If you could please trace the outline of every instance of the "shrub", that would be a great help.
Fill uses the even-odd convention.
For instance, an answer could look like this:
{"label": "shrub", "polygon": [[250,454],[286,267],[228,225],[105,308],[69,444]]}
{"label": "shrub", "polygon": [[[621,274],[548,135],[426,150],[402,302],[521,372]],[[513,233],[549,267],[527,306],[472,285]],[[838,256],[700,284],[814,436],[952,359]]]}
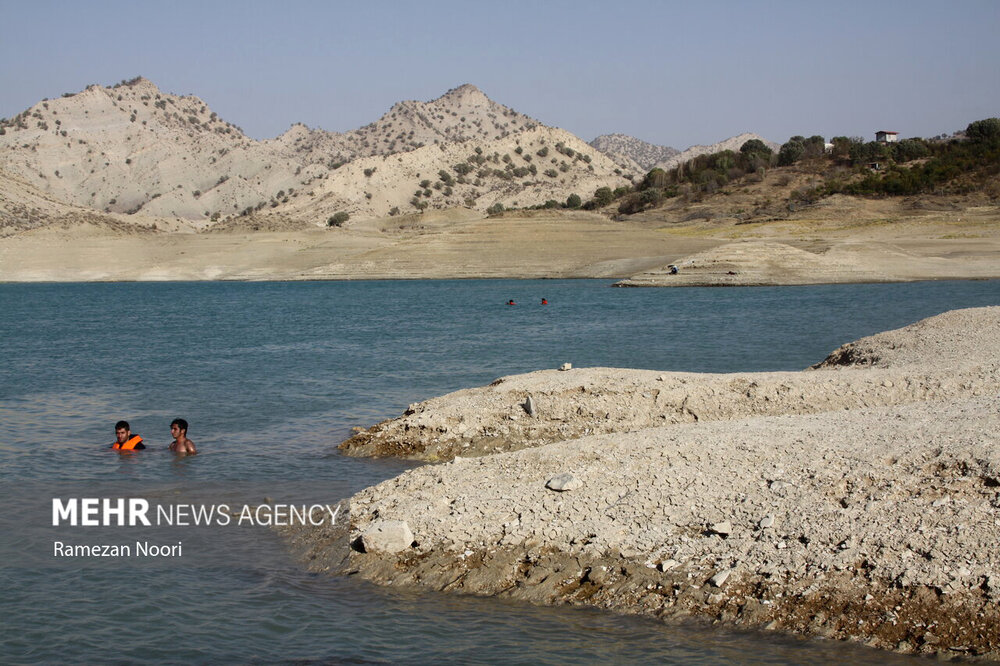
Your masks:
{"label": "shrub", "polygon": [[578,194],[574,193],[567,198],[566,203],[566,207],[571,209],[575,209],[579,208],[582,204],[581,198]]}
{"label": "shrub", "polygon": [[493,216],[501,215],[504,212],[505,208],[502,203],[498,202],[488,208],[487,211],[488,215]]}
{"label": "shrub", "polygon": [[327,220],[327,227],[339,227],[349,220],[349,213],[342,211],[336,213]]}
{"label": "shrub", "polygon": [[601,187],[596,190],[593,197],[593,202],[596,207],[602,207],[609,204],[615,199],[611,189],[608,187]]}
{"label": "shrub", "polygon": [[368,168],[364,169],[364,173],[365,177],[370,177],[375,173],[376,169],[375,167],[370,167],[372,168]]}

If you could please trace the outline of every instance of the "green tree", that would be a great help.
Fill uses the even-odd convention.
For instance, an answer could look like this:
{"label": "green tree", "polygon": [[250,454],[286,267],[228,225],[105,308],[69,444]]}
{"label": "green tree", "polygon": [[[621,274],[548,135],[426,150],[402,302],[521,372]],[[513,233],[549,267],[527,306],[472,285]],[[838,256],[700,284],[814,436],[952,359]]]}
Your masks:
{"label": "green tree", "polygon": [[667,186],[669,179],[669,175],[663,169],[655,168],[648,172],[638,189],[643,190],[651,188],[661,188]]}
{"label": "green tree", "polygon": [[845,136],[836,136],[838,137],[833,137],[831,141],[833,145],[832,156],[836,159],[844,160],[849,158],[852,140]]}
{"label": "green tree", "polygon": [[582,199],[578,194],[574,193],[569,195],[566,201],[566,207],[572,209],[578,209],[582,204]]}
{"label": "green tree", "polygon": [[802,137],[793,137],[789,141],[782,145],[778,154],[778,166],[787,166],[793,164],[803,157],[805,151],[805,147],[802,141],[795,140]]}
{"label": "green tree", "polygon": [[762,155],[771,156],[773,152],[764,142],[759,139],[750,139],[743,144],[740,148],[740,153],[745,156]]}
{"label": "green tree", "polygon": [[1000,142],[1000,118],[995,117],[972,122],[968,125],[965,134],[970,141],[981,143],[989,143]]}

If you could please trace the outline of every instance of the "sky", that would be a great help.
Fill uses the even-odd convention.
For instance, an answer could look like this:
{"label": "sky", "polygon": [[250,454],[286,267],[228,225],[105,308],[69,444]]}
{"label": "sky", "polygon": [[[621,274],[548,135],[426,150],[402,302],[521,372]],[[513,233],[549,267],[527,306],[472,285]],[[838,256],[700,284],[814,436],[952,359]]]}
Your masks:
{"label": "sky", "polygon": [[873,140],[876,129],[927,137],[964,129],[971,121],[1000,115],[1000,0],[878,1],[744,1],[559,0],[449,1],[312,0],[195,2],[0,0],[0,117],[11,117],[41,100],[142,75],[167,93],[198,95],[213,110],[257,140],[275,137],[297,122],[339,133],[373,122],[401,99],[431,100],[466,82],[476,85],[493,100],[588,141],[601,134],[624,133],[652,143],[680,148],[713,143],[746,131],[782,143],[792,135],[861,136]]}

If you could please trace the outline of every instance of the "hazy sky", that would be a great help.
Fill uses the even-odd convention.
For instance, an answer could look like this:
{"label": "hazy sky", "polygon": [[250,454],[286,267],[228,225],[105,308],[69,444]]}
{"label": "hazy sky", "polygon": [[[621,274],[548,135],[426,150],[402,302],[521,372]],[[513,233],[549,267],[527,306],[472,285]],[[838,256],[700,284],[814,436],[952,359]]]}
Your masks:
{"label": "hazy sky", "polygon": [[970,121],[1000,115],[1000,0],[824,2],[806,0],[761,2],[545,1],[283,1],[53,2],[0,0],[0,116],[10,117],[44,98],[144,75],[166,92],[198,95],[218,114],[258,139],[277,136],[295,122],[342,132],[372,122],[402,99],[430,100],[461,84],[471,82],[496,101],[589,141],[599,134],[618,132],[681,149],[752,130],[780,143],[795,134],[872,136],[876,129],[897,130],[904,136],[931,136],[964,128]]}

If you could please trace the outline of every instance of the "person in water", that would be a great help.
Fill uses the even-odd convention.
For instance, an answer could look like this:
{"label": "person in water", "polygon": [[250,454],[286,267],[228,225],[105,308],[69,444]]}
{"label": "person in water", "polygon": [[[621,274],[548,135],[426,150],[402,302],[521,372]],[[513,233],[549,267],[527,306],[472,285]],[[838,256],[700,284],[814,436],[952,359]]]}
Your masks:
{"label": "person in water", "polygon": [[512,305],[516,305],[515,301],[511,299],[507,303],[507,305],[512,306]]}
{"label": "person in water", "polygon": [[179,418],[172,421],[170,425],[170,430],[171,434],[174,438],[173,442],[169,445],[169,450],[181,454],[197,454],[194,442],[187,438],[188,423],[183,419]]}
{"label": "person in water", "polygon": [[146,448],[141,437],[137,434],[133,435],[131,432],[129,422],[122,420],[115,423],[115,430],[116,440],[109,448],[122,451],[141,450]]}
{"label": "person in water", "polygon": [[541,300],[541,305],[548,305],[548,303],[547,299],[543,298]]}

